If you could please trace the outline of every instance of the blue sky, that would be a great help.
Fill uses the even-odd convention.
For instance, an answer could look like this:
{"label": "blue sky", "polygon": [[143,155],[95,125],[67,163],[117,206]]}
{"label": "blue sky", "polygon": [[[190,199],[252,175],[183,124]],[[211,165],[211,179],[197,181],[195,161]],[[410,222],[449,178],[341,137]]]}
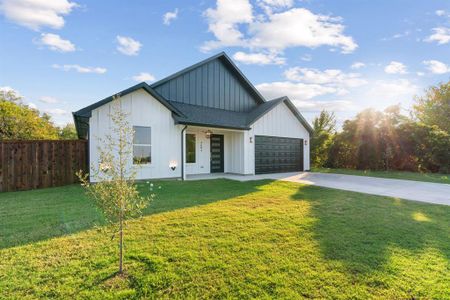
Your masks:
{"label": "blue sky", "polygon": [[296,0],[171,1],[94,1],[72,0],[0,0],[0,88],[16,90],[32,106],[51,114],[57,124],[71,122],[71,112],[83,107],[144,80],[150,83],[221,51],[232,57],[244,73],[268,99],[287,94],[309,121],[322,109],[335,111],[339,122],[366,107],[381,109],[400,102],[406,113],[412,103],[413,95],[422,93],[427,86],[450,80],[450,1],[353,1]]}

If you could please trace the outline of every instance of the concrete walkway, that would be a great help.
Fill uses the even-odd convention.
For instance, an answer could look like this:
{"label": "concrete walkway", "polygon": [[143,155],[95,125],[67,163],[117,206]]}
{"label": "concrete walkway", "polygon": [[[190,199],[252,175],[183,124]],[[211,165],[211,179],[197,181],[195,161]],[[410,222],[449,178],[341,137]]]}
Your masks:
{"label": "concrete walkway", "polygon": [[399,198],[437,204],[450,205],[450,184],[444,184],[423,182],[407,180],[391,179],[335,174],[331,174],[306,172],[300,173],[287,173],[273,174],[253,175],[217,174],[194,175],[188,176],[188,180],[194,180],[224,178],[235,180],[244,181],[267,179],[288,181],[314,185],[338,189],[358,192],[377,195],[394,197]]}

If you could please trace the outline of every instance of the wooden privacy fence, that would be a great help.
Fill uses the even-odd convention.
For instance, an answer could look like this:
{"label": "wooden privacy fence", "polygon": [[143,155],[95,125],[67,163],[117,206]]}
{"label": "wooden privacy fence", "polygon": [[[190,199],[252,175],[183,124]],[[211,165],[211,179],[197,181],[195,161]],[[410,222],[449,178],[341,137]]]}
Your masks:
{"label": "wooden privacy fence", "polygon": [[0,141],[0,191],[16,191],[58,186],[70,184],[78,182],[75,172],[82,170],[87,171],[87,141],[81,140],[35,140],[31,141]]}

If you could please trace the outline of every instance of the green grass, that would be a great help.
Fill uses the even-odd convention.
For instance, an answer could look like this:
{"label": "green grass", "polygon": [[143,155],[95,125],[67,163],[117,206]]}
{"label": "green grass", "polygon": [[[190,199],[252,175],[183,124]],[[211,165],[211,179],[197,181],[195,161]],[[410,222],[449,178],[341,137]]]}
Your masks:
{"label": "green grass", "polygon": [[250,182],[238,182],[225,180],[190,182],[162,181],[159,195],[142,219],[131,222],[127,229],[125,263],[127,276],[120,278],[112,276],[117,268],[117,243],[92,226],[102,224],[102,219],[77,186],[22,192],[0,194],[0,237],[2,242],[0,252],[0,299],[68,298],[97,299],[162,298],[374,298],[450,298],[449,274],[450,270],[450,207],[413,202],[285,182],[258,181]]}
{"label": "green grass", "polygon": [[428,173],[409,172],[403,171],[376,171],[364,170],[342,169],[320,168],[312,168],[311,171],[313,172],[328,173],[332,173],[350,175],[362,176],[377,177],[384,178],[401,179],[419,181],[450,184],[450,174]]}

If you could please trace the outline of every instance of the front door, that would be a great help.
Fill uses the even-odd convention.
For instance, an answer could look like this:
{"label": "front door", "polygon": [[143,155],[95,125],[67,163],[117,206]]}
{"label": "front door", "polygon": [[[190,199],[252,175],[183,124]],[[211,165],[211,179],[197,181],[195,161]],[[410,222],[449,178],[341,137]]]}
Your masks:
{"label": "front door", "polygon": [[213,173],[219,173],[224,172],[224,136],[222,135],[218,135],[214,134],[210,136],[210,172]]}

